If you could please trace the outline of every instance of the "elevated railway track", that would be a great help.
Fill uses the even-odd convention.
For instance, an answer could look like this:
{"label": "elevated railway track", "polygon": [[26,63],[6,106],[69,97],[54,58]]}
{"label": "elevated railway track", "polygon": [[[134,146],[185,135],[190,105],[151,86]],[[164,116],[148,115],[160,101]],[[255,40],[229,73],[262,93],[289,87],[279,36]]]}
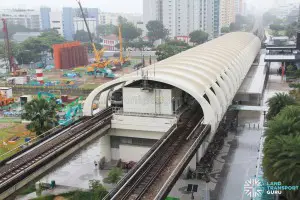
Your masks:
{"label": "elevated railway track", "polygon": [[91,136],[94,133],[101,129],[110,124],[111,119],[112,115],[112,108],[108,108],[92,117],[84,118],[84,119],[62,130],[58,133],[39,144],[17,156],[7,160],[0,165],[0,194],[12,187],[17,183],[21,181],[66,151],[79,143],[84,139]]}
{"label": "elevated railway track", "polygon": [[106,200],[110,199],[115,200],[129,200],[152,199],[163,199],[169,192],[184,169],[190,161],[205,138],[210,131],[210,126],[203,125],[203,115],[199,108],[193,107],[181,116],[180,121],[175,128],[173,127],[164,137],[160,139],[132,170],[119,182],[118,186],[105,197]]}

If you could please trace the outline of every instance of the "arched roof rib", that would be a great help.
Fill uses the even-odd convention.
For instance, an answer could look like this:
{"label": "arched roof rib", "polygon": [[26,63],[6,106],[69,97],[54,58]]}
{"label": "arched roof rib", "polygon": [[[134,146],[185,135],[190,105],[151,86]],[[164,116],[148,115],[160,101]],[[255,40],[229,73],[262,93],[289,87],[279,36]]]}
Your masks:
{"label": "arched roof rib", "polygon": [[[204,114],[204,123],[210,123],[213,130],[222,118],[240,86],[260,49],[260,39],[251,33],[241,32],[229,33],[223,36],[193,48],[169,58],[142,69],[148,72],[148,79],[169,84],[181,89],[188,93],[196,99],[202,107]],[[122,83],[131,82],[142,80],[141,73],[134,72],[104,84],[95,89],[87,98],[84,105],[84,115],[92,115],[92,105],[93,101],[97,95]],[[208,102],[204,97],[205,93],[210,101]]]}

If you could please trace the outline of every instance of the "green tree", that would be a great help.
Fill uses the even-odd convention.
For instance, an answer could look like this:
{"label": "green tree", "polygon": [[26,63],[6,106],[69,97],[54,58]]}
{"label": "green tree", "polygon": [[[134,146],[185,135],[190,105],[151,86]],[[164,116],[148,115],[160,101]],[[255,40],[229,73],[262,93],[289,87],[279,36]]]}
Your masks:
{"label": "green tree", "polygon": [[[142,30],[137,28],[136,28],[134,24],[127,21],[127,19],[120,16],[119,16],[118,20],[120,25],[121,25],[122,38],[125,40],[124,42],[128,41],[127,42],[137,38],[142,34]],[[119,35],[119,30],[118,26],[115,30],[115,33],[118,37]]]}
{"label": "green tree", "polygon": [[284,30],[284,26],[277,24],[272,24],[269,26],[272,31],[280,31]]}
{"label": "green tree", "polygon": [[104,198],[108,193],[108,191],[106,189],[99,180],[90,180],[89,183],[89,187],[93,194],[93,199],[100,199],[100,200]]}
{"label": "green tree", "polygon": [[177,54],[190,48],[191,48],[188,44],[182,41],[172,40],[173,41],[169,41],[166,43],[158,46],[156,50],[156,54],[157,58],[158,61],[163,60],[167,58]]}
{"label": "green tree", "polygon": [[98,25],[97,28],[97,33],[101,36],[105,36],[109,35],[114,34],[116,29],[117,29],[117,26],[110,24],[106,24],[102,25]]}
{"label": "green tree", "polygon": [[153,44],[151,42],[143,41],[142,38],[139,38],[139,40],[135,42],[132,43],[132,47],[136,48],[142,51],[143,50],[145,49],[143,48],[149,47],[153,47]]}
{"label": "green tree", "polygon": [[229,33],[230,32],[230,28],[228,27],[222,27],[221,29],[221,33]]}
{"label": "green tree", "polygon": [[276,17],[276,16],[270,13],[271,12],[267,12],[263,14],[263,23],[264,25],[268,25],[271,24]]}
{"label": "green tree", "polygon": [[53,29],[50,29],[45,31],[37,38],[40,38],[45,45],[47,45],[47,46],[49,50],[51,49],[53,44],[59,44],[65,42],[65,39],[59,34],[57,30]]}
{"label": "green tree", "polygon": [[77,30],[74,36],[74,40],[80,41],[83,42],[90,42],[89,35],[87,31],[81,30]]}
{"label": "green tree", "polygon": [[[300,106],[287,106],[275,117],[268,123],[268,127],[266,131],[266,138],[263,151],[264,152],[263,165],[264,175],[268,181],[280,181],[284,185],[300,185]],[[289,200],[298,199],[300,194],[299,191],[288,191],[284,194]]]}
{"label": "green tree", "polygon": [[[84,43],[84,46],[85,44],[88,48],[88,51],[91,52],[93,52],[93,48],[91,43],[89,41],[88,43]],[[94,43],[97,50],[99,50],[103,48],[103,46],[102,45],[98,43]]]}
{"label": "green tree", "polygon": [[288,105],[295,105],[296,103],[295,99],[291,96],[285,93],[276,93],[275,96],[271,97],[267,102],[269,106],[269,109],[267,115],[267,119],[269,119],[269,120],[276,116],[282,109]]}
{"label": "green tree", "polygon": [[208,39],[208,35],[209,37],[208,33],[205,32],[201,30],[197,30],[195,31],[194,31],[189,34],[190,39],[190,43],[191,42],[195,44],[199,44],[198,45],[203,43],[207,41]]}
{"label": "green tree", "polygon": [[299,27],[297,22],[293,22],[293,23],[286,26],[285,31],[285,35],[289,37],[289,38],[296,37],[297,35],[297,31]]}
{"label": "green tree", "polygon": [[27,127],[30,131],[34,132],[38,135],[40,135],[45,132],[58,125],[58,122],[59,118],[56,112],[57,108],[58,110],[58,106],[55,101],[55,100],[51,99],[49,102],[45,99],[41,98],[42,99],[35,99],[26,104],[25,105],[24,112],[22,115],[22,119],[26,120],[31,121],[28,125]]}
{"label": "green tree", "polygon": [[[8,59],[8,57],[6,49],[5,44],[4,42],[0,42],[0,59]],[[16,44],[18,43],[10,42],[11,52],[12,50],[12,55],[16,56],[17,52],[19,51],[20,45]]]}
{"label": "green tree", "polygon": [[148,31],[147,35],[151,43],[153,44],[154,42],[155,41],[159,39],[166,39],[169,33],[168,29],[165,28],[162,22],[157,20],[152,20],[154,21],[149,21],[146,26],[146,27]]}
{"label": "green tree", "polygon": [[[13,37],[11,36],[17,32],[28,32],[37,31],[39,30],[34,30],[24,27],[26,26],[20,25],[16,25],[8,22],[7,26],[8,30],[8,33],[9,37]],[[0,38],[4,38],[4,34],[1,28],[0,34]],[[0,22],[2,23],[2,21]],[[0,25],[2,26],[2,24]]]}
{"label": "green tree", "polygon": [[111,169],[109,172],[108,177],[104,179],[104,182],[109,183],[115,184],[119,182],[118,181],[122,178],[121,177],[123,174],[122,169],[118,168],[114,167],[116,168]]}

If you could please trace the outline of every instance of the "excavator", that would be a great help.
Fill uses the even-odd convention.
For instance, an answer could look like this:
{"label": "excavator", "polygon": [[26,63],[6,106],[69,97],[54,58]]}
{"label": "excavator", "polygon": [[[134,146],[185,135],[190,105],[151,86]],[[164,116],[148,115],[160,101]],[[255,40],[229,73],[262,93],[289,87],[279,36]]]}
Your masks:
{"label": "excavator", "polygon": [[120,51],[120,55],[119,59],[117,59],[113,60],[113,64],[116,66],[118,66],[129,65],[130,63],[129,56],[128,56],[124,58],[123,55],[123,42],[122,38],[121,23],[119,26],[119,35]]}
{"label": "excavator", "polygon": [[66,107],[64,116],[61,116],[59,122],[60,125],[65,126],[69,125],[70,124],[74,121],[75,121],[78,116],[82,114],[82,107],[80,102],[79,104],[79,100],[81,100],[81,96],[80,98],[70,104]]}
{"label": "excavator", "polygon": [[0,93],[0,106],[3,107],[1,106],[6,106],[10,104],[14,103],[14,98],[7,98]]}
{"label": "excavator", "polygon": [[89,68],[93,68],[93,70],[89,69],[87,70],[90,71],[94,71],[95,76],[97,73],[95,72],[98,72],[104,74],[104,76],[110,78],[114,78],[115,76],[111,71],[111,70],[106,67],[111,63],[111,60],[106,60],[102,59],[103,53],[104,55],[105,48],[98,50],[97,49],[93,41],[93,39],[84,13],[80,0],[76,0],[78,3],[86,26],[91,44],[92,44],[95,61],[93,64],[91,64]]}

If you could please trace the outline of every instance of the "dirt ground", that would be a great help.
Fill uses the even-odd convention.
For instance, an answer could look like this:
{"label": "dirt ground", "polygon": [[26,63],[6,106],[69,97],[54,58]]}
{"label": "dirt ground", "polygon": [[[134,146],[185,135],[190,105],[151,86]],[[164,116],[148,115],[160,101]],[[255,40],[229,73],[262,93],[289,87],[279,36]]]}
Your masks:
{"label": "dirt ground", "polygon": [[[90,76],[85,73],[85,71],[80,72],[82,76],[83,77],[79,77],[73,78],[63,77],[63,73],[67,73],[72,71],[72,69],[66,70],[55,70],[55,69],[51,71],[45,71],[44,74],[44,79],[46,80],[55,81],[59,81],[66,80],[64,81],[70,80],[74,81],[77,86],[81,88],[93,89],[102,84],[112,80],[111,78],[99,77]],[[126,74],[133,72],[134,70],[133,66],[139,62],[141,61],[136,59],[132,60],[132,64],[129,66],[122,69],[117,69],[119,70],[113,71],[116,76],[116,77],[120,77]],[[147,61],[146,64],[148,63]]]}

